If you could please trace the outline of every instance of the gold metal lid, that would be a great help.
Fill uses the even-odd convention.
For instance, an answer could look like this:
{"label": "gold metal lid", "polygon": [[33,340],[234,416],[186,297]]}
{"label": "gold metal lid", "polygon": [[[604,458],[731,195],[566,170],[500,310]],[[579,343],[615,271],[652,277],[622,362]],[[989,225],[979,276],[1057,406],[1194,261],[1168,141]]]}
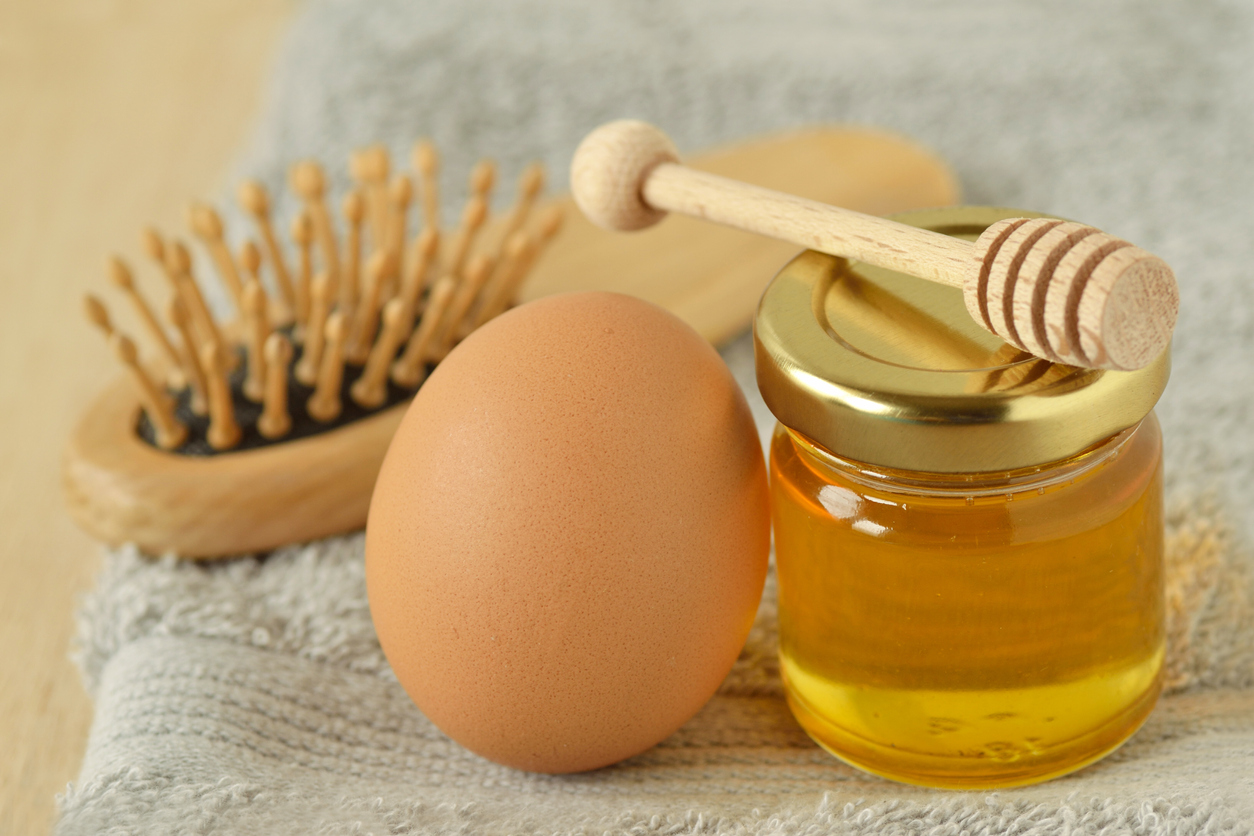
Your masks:
{"label": "gold metal lid", "polygon": [[[1050,363],[1014,348],[975,323],[965,308],[961,290],[809,250],[792,259],[772,281],[761,298],[754,326],[755,360],[758,384],[765,402],[781,423],[841,457],[890,468],[937,473],[998,472],[1042,465],[1072,456],[1138,423],[1152,409],[1166,386],[1170,368],[1169,349],[1146,368],[1131,372],[1092,370]],[[1036,213],[988,207],[959,207],[897,214],[896,221],[973,241],[990,224],[1007,217],[1042,217]]]}

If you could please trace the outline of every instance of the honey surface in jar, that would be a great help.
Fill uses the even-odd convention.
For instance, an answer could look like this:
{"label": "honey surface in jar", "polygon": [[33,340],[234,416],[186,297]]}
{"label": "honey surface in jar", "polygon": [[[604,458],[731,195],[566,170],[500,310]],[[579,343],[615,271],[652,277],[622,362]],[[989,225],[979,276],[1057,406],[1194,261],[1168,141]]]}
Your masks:
{"label": "honey surface in jar", "polygon": [[1036,782],[1077,769],[1114,749],[1139,727],[1157,699],[1164,651],[1160,432],[1152,413],[1134,428],[1071,460],[1008,474],[924,474],[878,469],[839,459],[781,426],[772,441],[771,484],[779,591],[781,665],[790,707],[810,735],[833,754],[862,769],[905,782],[956,788],[1012,786]]}

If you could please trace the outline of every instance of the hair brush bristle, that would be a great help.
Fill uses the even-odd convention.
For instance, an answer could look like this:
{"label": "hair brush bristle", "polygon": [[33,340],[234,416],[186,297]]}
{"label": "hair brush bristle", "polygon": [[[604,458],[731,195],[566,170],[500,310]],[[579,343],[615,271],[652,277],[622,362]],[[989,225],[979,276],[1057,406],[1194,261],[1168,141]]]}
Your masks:
{"label": "hair brush bristle", "polygon": [[[527,271],[560,226],[560,209],[549,209],[528,232],[526,227],[545,177],[538,163],[527,168],[519,178],[517,200],[488,236],[489,206],[497,170],[492,160],[479,161],[469,175],[470,196],[447,246],[441,247],[437,151],[425,140],[413,149],[414,172],[391,175],[387,149],[377,145],[353,153],[349,162],[354,185],[341,197],[339,221],[330,211],[328,180],[321,166],[307,159],[291,166],[289,183],[300,204],[290,225],[287,248],[295,257],[293,268],[273,221],[271,197],[259,182],[247,179],[238,189],[238,202],[253,222],[256,237],[232,254],[221,215],[211,206],[193,203],[188,212],[189,229],[205,250],[235,307],[236,319],[218,324],[206,304],[186,246],[150,228],[143,231],[143,249],[160,268],[172,291],[163,325],[140,293],[125,262],[114,256],[109,265],[113,285],[129,297],[157,350],[161,374],[153,376],[130,339],[117,330],[99,298],[87,296],[86,316],[116,344],[121,338],[145,408],[135,431],[147,442],[180,455],[201,456],[260,447],[324,433],[407,400],[454,344],[513,304]],[[410,207],[421,205],[421,230],[410,238]]]}

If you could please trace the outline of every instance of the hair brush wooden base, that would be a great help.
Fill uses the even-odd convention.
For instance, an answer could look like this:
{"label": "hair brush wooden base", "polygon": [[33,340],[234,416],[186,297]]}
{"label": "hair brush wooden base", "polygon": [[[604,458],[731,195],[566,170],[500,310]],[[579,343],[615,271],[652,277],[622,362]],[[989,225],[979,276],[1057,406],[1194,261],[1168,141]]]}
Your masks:
{"label": "hair brush wooden base", "polygon": [[110,545],[133,542],[149,554],[173,553],[187,557],[206,558],[261,551],[353,530],[363,526],[374,482],[390,441],[404,413],[408,401],[320,434],[253,449],[207,456],[189,456],[163,451],[140,438],[137,432],[141,409],[130,380],[118,379],[98,397],[80,421],[68,444],[64,466],[64,487],[68,508],[81,526]]}

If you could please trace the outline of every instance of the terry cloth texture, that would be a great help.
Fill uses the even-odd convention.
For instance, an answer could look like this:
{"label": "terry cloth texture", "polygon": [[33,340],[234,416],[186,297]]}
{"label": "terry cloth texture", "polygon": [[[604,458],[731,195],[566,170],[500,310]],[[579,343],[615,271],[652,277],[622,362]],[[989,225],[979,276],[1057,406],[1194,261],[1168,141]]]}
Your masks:
{"label": "terry cloth texture", "polygon": [[[1188,834],[1254,832],[1254,415],[1254,248],[1249,231],[1254,225],[1254,9],[1243,3],[1054,2],[1050,4],[703,0],[601,4],[553,0],[542,5],[474,0],[417,4],[391,0],[370,4],[311,2],[294,25],[278,61],[269,106],[238,170],[280,189],[289,162],[307,155],[340,162],[354,146],[382,140],[404,161],[413,138],[429,134],[442,148],[453,207],[472,161],[487,154],[500,160],[504,202],[525,162],[542,158],[560,186],[573,146],[596,123],[626,115],[655,121],[686,150],[809,122],[860,122],[896,129],[932,146],[956,166],[970,202],[1017,206],[1083,220],[1161,255],[1178,270],[1183,303],[1174,349],[1174,377],[1158,409],[1166,439],[1169,521],[1169,691],[1144,728],[1113,756],[1062,780],[998,793],[944,793],[888,783],[843,766],[808,741],[783,706],[774,658],[774,597],[770,586],[746,650],[717,697],[681,731],[649,752],[603,771],[567,777],[533,776],[496,766],[459,749],[426,721],[395,683],[370,626],[358,535],[205,566],[144,558],[125,548],[108,555],[100,583],[82,606],[79,657],[98,710],[80,778],[63,796],[59,833],[311,833]],[[743,338],[723,350],[767,431],[771,423],[752,385],[751,350]]]}
{"label": "terry cloth texture", "polygon": [[1129,744],[1096,765],[1048,784],[991,794],[937,792],[883,781],[841,764],[810,742],[791,717],[782,697],[775,657],[775,598],[772,578],[746,648],[716,697],[684,728],[652,750],[608,769],[562,778],[521,773],[483,760],[446,739],[422,716],[396,682],[378,646],[366,604],[361,534],[210,566],[167,560],[156,563],[126,548],[111,555],[97,591],[83,607],[82,665],[98,711],[79,783],[64,799],[60,833],[302,833],[847,834],[1072,833],[1202,834],[1249,833],[1254,814],[1254,662],[1248,561],[1222,529],[1204,527],[1214,509],[1182,507],[1169,518],[1170,692]]}

